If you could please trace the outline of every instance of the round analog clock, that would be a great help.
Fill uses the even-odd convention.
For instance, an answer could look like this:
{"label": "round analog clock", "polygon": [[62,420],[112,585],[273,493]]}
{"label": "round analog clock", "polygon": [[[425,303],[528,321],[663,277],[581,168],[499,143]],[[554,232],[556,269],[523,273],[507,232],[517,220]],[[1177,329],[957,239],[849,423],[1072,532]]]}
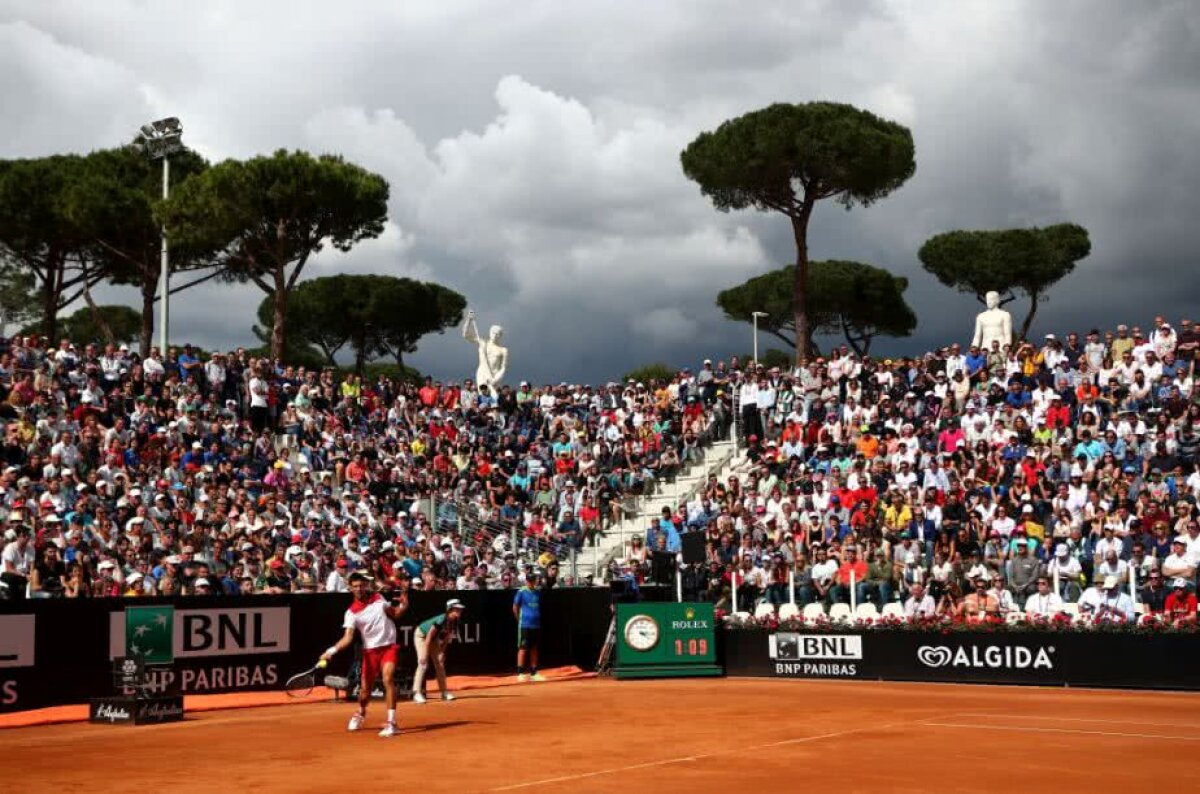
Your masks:
{"label": "round analog clock", "polygon": [[626,643],[632,649],[643,652],[652,649],[658,643],[660,633],[658,623],[651,617],[640,613],[628,619],[624,627],[624,635]]}

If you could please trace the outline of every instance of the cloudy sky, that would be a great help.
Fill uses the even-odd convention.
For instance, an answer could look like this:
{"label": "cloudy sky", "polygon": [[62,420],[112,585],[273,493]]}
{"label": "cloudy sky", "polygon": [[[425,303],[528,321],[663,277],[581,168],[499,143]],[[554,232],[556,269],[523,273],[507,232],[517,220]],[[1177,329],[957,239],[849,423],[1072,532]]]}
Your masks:
{"label": "cloudy sky", "polygon": [[[819,208],[809,233],[812,257],[858,259],[907,275],[920,326],[914,338],[877,344],[877,352],[914,352],[968,336],[977,303],[944,288],[921,270],[915,252],[928,235],[950,229],[1079,222],[1092,234],[1093,254],[1052,292],[1034,329],[1039,333],[1147,321],[1158,311],[1177,319],[1193,309],[1200,280],[1192,261],[1200,247],[1200,3],[1045,0],[838,0],[629,2],[622,0],[487,2],[480,0],[203,0],[0,0],[0,158],[87,150],[125,143],[142,122],[171,114],[182,118],[187,143],[211,159],[246,157],[284,147],[339,153],[388,177],[393,197],[387,234],[346,254],[326,253],[308,267],[306,278],[342,272],[379,272],[436,280],[464,293],[484,324],[503,324],[511,351],[510,378],[603,380],[650,360],[681,366],[750,350],[750,328],[724,320],[712,302],[718,290],[793,260],[789,226],[776,215],[717,213],[681,173],[678,153],[695,135],[727,118],[775,101],[845,100],[912,127],[917,148],[917,175],[890,198],[868,209]],[[211,287],[177,296],[172,305],[172,337],[221,347],[253,342],[248,326],[261,295],[252,287]],[[474,351],[455,333],[427,338],[411,363],[439,377],[460,377],[474,370]],[[112,289],[105,299],[133,302],[134,294]]]}

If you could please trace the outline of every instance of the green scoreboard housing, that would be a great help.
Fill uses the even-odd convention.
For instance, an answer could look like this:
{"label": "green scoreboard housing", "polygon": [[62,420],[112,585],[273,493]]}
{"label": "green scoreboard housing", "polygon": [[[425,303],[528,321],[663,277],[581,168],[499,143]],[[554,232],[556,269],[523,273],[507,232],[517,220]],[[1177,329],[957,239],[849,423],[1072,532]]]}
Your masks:
{"label": "green scoreboard housing", "polygon": [[716,661],[714,606],[709,603],[636,603],[632,604],[617,604],[616,621],[616,662],[615,673],[617,678],[680,677],[685,676],[715,676],[724,673]]}

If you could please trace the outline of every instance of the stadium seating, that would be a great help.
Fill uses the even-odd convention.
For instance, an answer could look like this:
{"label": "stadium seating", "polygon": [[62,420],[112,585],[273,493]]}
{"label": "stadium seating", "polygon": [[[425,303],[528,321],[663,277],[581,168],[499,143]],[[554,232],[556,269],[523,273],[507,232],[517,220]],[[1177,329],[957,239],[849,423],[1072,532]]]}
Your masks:
{"label": "stadium seating", "polygon": [[819,601],[805,605],[802,612],[805,622],[813,622],[825,617],[826,613],[824,607]]}
{"label": "stadium seating", "polygon": [[830,619],[836,622],[849,622],[852,618],[853,614],[848,604],[839,602],[833,604],[830,609],[829,614]]}
{"label": "stadium seating", "polygon": [[873,621],[879,618],[880,614],[874,603],[869,602],[865,602],[857,605],[855,612],[855,617],[862,620],[869,620]]}
{"label": "stadium seating", "polygon": [[789,620],[797,618],[801,615],[801,610],[795,603],[786,603],[781,605],[780,606],[778,612],[780,620]]}

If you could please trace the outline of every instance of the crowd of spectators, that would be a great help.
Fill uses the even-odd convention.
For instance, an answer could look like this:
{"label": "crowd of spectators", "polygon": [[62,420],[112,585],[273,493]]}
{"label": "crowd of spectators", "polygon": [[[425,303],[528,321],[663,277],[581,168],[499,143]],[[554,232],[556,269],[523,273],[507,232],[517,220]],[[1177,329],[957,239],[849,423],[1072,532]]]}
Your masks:
{"label": "crowd of spectators", "polygon": [[1194,623],[1200,543],[1200,475],[1195,464],[1200,443],[1200,392],[1194,382],[1200,331],[1185,319],[1175,328],[1158,316],[1151,326],[1067,334],[985,350],[953,344],[917,358],[877,359],[859,357],[843,348],[795,369],[705,363],[705,380],[730,397],[747,454],[723,482],[713,477],[694,497],[662,512],[630,546],[622,561],[626,576],[650,577],[654,552],[677,552],[689,532],[705,532],[706,563],[684,566],[683,579],[688,595],[716,600],[728,609],[735,574],[741,610],[756,603],[824,603],[855,601],[902,604],[906,614],[971,620],[1018,611],[1049,617],[1067,608],[1103,620],[1132,621],[1141,611],[1174,623]]}
{"label": "crowd of spectators", "polygon": [[689,374],[661,384],[505,386],[496,394],[469,381],[412,383],[382,377],[367,380],[334,369],[306,370],[237,351],[207,355],[188,346],[139,356],[124,345],[77,344],[17,336],[0,347],[0,425],[5,433],[0,476],[0,595],[10,599],[60,597],[229,594],[346,591],[349,572],[367,570],[384,588],[471,589],[519,586],[524,568],[538,566],[551,586],[559,579],[557,559],[591,541],[628,508],[628,500],[647,493],[694,459],[713,432],[727,432],[729,417]]}

